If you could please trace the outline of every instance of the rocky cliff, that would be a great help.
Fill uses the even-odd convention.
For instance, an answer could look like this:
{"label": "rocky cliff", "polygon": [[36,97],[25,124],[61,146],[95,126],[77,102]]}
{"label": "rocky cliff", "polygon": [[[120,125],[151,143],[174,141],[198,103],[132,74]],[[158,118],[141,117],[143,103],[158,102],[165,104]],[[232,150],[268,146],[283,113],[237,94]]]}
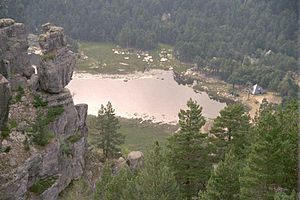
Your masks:
{"label": "rocky cliff", "polygon": [[60,192],[69,185],[71,181],[81,176],[85,168],[85,158],[87,143],[87,128],[85,122],[87,114],[87,104],[74,105],[70,91],[65,88],[71,79],[75,63],[75,57],[66,44],[63,28],[52,26],[46,23],[42,28],[43,32],[38,39],[43,53],[37,67],[37,74],[34,74],[34,70],[29,63],[28,49],[26,30],[23,24],[16,23],[11,19],[0,19],[0,109],[0,126],[1,130],[0,143],[0,200],[34,199],[53,200],[57,199]]}

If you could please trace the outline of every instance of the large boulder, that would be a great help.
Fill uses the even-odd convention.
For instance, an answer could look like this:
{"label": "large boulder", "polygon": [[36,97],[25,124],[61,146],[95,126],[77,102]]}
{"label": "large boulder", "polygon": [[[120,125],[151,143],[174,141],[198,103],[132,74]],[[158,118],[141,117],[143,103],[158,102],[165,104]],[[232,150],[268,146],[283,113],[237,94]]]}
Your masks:
{"label": "large boulder", "polygon": [[3,59],[7,60],[10,64],[11,68],[11,72],[15,74],[19,74],[28,78],[34,73],[34,68],[31,66],[28,54],[27,53],[28,46],[26,29],[23,23],[17,23],[12,19],[0,19],[0,53]]}
{"label": "large boulder", "polygon": [[126,161],[131,170],[136,170],[140,169],[141,165],[142,167],[143,161],[143,153],[139,151],[133,151],[129,153],[127,157]]}
{"label": "large boulder", "polygon": [[50,23],[45,23],[47,24],[42,25],[42,30],[43,32],[44,33],[39,36],[39,43],[43,53],[46,54],[47,54],[53,51],[54,50],[60,49],[66,46],[67,44],[67,42],[66,37],[64,33],[64,29],[61,27],[52,26]]}
{"label": "large boulder", "polygon": [[39,43],[43,54],[41,57],[40,62],[37,68],[39,78],[40,88],[49,93],[58,93],[62,92],[65,86],[71,81],[73,72],[75,65],[75,57],[74,52],[70,51],[66,43],[65,36],[63,30],[63,28],[52,26],[48,23],[48,24],[43,25],[43,34],[40,35],[39,39]]}
{"label": "large boulder", "polygon": [[0,109],[0,131],[1,129],[3,124],[7,121],[9,110],[9,104],[10,92],[10,88],[8,80],[3,76],[0,74]]}

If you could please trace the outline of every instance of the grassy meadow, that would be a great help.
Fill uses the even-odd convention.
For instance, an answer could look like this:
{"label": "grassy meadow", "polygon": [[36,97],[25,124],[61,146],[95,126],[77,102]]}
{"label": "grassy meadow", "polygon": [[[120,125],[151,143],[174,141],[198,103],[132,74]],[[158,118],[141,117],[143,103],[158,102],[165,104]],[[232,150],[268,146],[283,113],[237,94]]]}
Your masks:
{"label": "grassy meadow", "polygon": [[[177,130],[178,126],[173,125],[161,124],[154,123],[147,121],[143,121],[140,119],[133,119],[119,118],[120,126],[119,132],[125,135],[125,143],[121,147],[123,153],[128,153],[128,151],[140,151],[145,152],[151,148],[153,144],[156,140],[163,146],[165,145],[167,136]],[[87,123],[89,130],[88,142],[93,146],[95,146],[97,139],[94,135],[97,133],[97,130],[93,129],[93,123],[96,123],[96,117],[90,114],[87,119]]]}
{"label": "grassy meadow", "polygon": [[162,69],[167,70],[171,68],[172,69],[177,72],[185,72],[188,68],[192,68],[190,64],[181,63],[180,61],[174,58],[173,51],[173,47],[163,44],[159,44],[156,50],[148,51],[142,51],[134,49],[126,49],[122,48],[117,45],[109,43],[79,42],[79,54],[75,71],[80,72],[85,72],[95,74],[101,73],[104,74],[126,74],[131,73],[137,71],[144,71],[150,69]]}

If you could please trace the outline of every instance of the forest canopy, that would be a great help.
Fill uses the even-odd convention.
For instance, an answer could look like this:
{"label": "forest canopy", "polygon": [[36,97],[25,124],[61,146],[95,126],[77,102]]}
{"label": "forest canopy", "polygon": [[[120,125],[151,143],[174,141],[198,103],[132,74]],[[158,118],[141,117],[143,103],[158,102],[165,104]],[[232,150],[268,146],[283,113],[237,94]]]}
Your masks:
{"label": "forest canopy", "polygon": [[[67,35],[76,40],[116,43],[124,47],[132,47],[146,50],[156,48],[158,43],[164,43],[174,46],[177,58],[184,62],[197,63],[198,69],[214,75],[220,76],[223,80],[235,84],[257,83],[263,87],[273,91],[281,92],[283,81],[294,77],[285,75],[288,71],[297,72],[297,59],[299,43],[296,38],[299,34],[297,18],[299,18],[297,0],[167,0],[53,0],[49,1],[45,0],[4,0],[0,7],[0,17],[10,17],[25,24],[30,32],[35,33],[39,32],[41,24],[48,22],[64,27]],[[298,88],[293,81],[289,81],[288,90],[292,89],[289,95],[293,94],[292,98],[297,98],[294,94]]]}

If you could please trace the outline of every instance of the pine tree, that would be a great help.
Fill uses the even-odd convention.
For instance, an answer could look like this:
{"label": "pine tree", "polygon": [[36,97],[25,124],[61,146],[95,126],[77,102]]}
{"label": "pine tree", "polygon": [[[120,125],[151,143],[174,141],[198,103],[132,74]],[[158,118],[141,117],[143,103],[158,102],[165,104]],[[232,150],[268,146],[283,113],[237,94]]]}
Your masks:
{"label": "pine tree", "polygon": [[287,191],[289,195],[297,186],[297,166],[298,144],[298,107],[297,103],[289,105],[286,109],[279,108],[275,111],[272,105],[260,112],[260,116],[256,120],[253,132],[253,141],[250,147],[249,154],[246,159],[246,165],[243,169],[243,175],[240,179],[241,191],[241,199],[250,200],[262,199],[273,200],[273,197],[276,191],[281,190]]}
{"label": "pine tree", "polygon": [[105,197],[107,190],[107,186],[112,180],[112,171],[110,167],[110,163],[107,161],[106,161],[101,172],[100,179],[96,184],[96,189],[94,194],[94,198],[95,200],[102,199]]}
{"label": "pine tree", "polygon": [[194,101],[191,99],[187,102],[188,110],[180,110],[179,117],[180,131],[169,136],[167,145],[168,153],[169,165],[173,172],[174,172],[175,178],[180,187],[183,196],[189,199],[196,195],[200,188],[203,190],[208,179],[210,174],[211,165],[209,153],[209,145],[207,142],[207,134],[201,133],[200,132],[201,127],[205,124],[205,120],[202,114],[202,108]]}
{"label": "pine tree", "polygon": [[199,196],[200,200],[238,200],[239,198],[239,193],[240,187],[239,183],[240,165],[233,151],[233,150],[230,149],[225,155],[225,160],[219,162],[217,168],[213,171],[211,176],[208,182],[206,192],[199,192]]}
{"label": "pine tree", "polygon": [[135,190],[137,195],[135,199],[160,200],[177,200],[181,199],[180,196],[179,188],[177,184],[173,174],[167,166],[166,160],[164,154],[163,156],[162,150],[157,141],[152,149],[146,157],[143,170],[139,173],[136,179]]}
{"label": "pine tree", "polygon": [[98,112],[97,123],[93,126],[98,130],[99,140],[97,147],[103,149],[103,153],[106,159],[107,158],[113,158],[117,152],[121,151],[118,147],[118,145],[124,144],[124,137],[121,133],[117,132],[120,127],[118,119],[115,117],[114,108],[113,110],[112,105],[109,101],[106,107],[102,106],[101,104],[101,108]]}
{"label": "pine tree", "polygon": [[244,106],[237,104],[231,104],[220,111],[220,115],[214,121],[214,123],[210,131],[213,134],[217,137],[214,141],[215,146],[217,150],[217,156],[220,160],[224,157],[224,153],[228,145],[234,145],[235,153],[242,159],[245,155],[245,148],[249,143],[249,139],[247,136],[250,126],[249,121],[250,123],[250,116],[246,112]]}
{"label": "pine tree", "polygon": [[122,166],[118,174],[114,175],[114,176],[112,179],[106,186],[107,189],[104,197],[103,200],[119,200],[124,199],[124,200],[128,199],[132,199],[133,198],[128,198],[128,193],[125,191],[130,190],[130,182],[133,181],[134,181],[134,174],[132,173],[127,165],[123,165],[125,166]]}

